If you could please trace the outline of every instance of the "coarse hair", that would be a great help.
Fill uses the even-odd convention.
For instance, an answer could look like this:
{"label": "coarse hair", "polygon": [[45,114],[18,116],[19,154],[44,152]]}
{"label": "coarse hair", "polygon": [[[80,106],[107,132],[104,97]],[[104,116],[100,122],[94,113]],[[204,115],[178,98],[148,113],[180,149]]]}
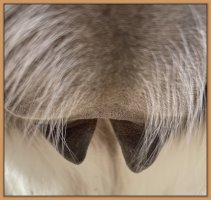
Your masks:
{"label": "coarse hair", "polygon": [[[5,5],[5,133],[8,138],[18,137],[30,144],[38,140],[36,149],[42,142],[37,137],[48,139],[65,158],[63,149],[67,148],[73,162],[77,162],[77,156],[66,141],[66,128],[73,122],[79,120],[98,120],[102,130],[97,132],[106,132],[96,140],[99,144],[106,143],[105,150],[110,151],[109,155],[118,152],[118,140],[128,166],[135,172],[139,172],[149,167],[155,160],[165,143],[171,144],[178,140],[185,140],[188,146],[196,136],[203,142],[206,138],[206,94],[207,72],[206,21],[206,6],[202,5]],[[130,145],[122,135],[125,130],[129,132],[140,128],[142,133],[135,137]],[[121,188],[116,193],[114,188],[112,194],[121,194]],[[68,194],[83,194],[83,192],[72,192]],[[93,194],[93,191],[86,191],[85,194]],[[99,194],[109,194],[104,190]],[[101,151],[100,145],[96,150]],[[5,145],[9,149],[14,147]],[[113,132],[112,136],[106,135]],[[107,137],[109,142],[104,142]],[[109,163],[114,163],[113,159]],[[117,161],[115,167],[119,165]],[[95,142],[91,143],[90,148]],[[118,172],[113,170],[114,174]]]}

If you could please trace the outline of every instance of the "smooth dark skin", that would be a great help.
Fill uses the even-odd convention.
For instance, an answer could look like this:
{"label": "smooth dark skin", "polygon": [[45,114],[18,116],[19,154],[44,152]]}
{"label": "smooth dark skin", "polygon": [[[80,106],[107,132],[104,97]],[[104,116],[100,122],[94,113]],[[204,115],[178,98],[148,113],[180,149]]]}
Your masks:
{"label": "smooth dark skin", "polygon": [[[80,164],[85,159],[88,148],[97,124],[97,119],[91,119],[87,120],[78,120],[70,122],[65,125],[61,127],[54,126],[56,127],[52,130],[54,131],[50,130],[50,125],[42,125],[46,128],[42,129],[42,131],[45,136],[54,147],[54,141],[58,140],[57,136],[58,128],[59,128],[60,133],[63,132],[63,138],[59,138],[58,146],[57,151],[66,159],[71,162],[75,164]],[[145,133],[145,128],[144,124],[137,124],[124,120],[115,120],[111,119],[110,121],[112,125],[117,138],[121,147],[124,158],[129,168],[134,172],[139,172],[150,166],[158,155],[160,147],[160,142],[159,137],[156,137],[152,143],[146,155],[141,162],[138,155],[143,144],[144,137]],[[65,140],[67,146],[64,146],[62,140]]]}
{"label": "smooth dark skin", "polygon": [[[74,163],[75,164],[80,164],[85,158],[89,144],[93,135],[96,126],[97,120],[98,119],[92,119],[88,120],[79,120],[69,123],[64,126],[58,128],[64,133],[62,134],[66,133],[64,136],[63,141],[64,139],[68,147],[64,146],[63,143],[62,138],[59,138],[58,149],[57,149],[59,153],[63,155],[65,159]],[[56,126],[52,132],[50,132],[50,128],[48,124],[47,126],[44,134],[46,138],[48,138],[50,133],[51,135],[49,139],[52,145],[54,140],[53,138],[56,138],[56,134],[57,130]],[[64,152],[62,152],[62,145],[64,149]]]}
{"label": "smooth dark skin", "polygon": [[146,157],[142,158],[141,163],[139,159],[140,159],[138,155],[143,145],[145,132],[145,128],[144,124],[135,124],[135,123],[123,120],[111,120],[112,125],[117,137],[121,147],[126,163],[130,169],[134,172],[139,172],[150,166],[158,155],[160,147],[160,141],[158,136],[156,137],[150,146],[149,150],[147,152]]}

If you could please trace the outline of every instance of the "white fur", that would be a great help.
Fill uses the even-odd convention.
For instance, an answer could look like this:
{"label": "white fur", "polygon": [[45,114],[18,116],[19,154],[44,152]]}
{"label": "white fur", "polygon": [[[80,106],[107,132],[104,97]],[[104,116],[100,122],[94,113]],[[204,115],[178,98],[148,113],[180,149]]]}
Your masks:
{"label": "white fur", "polygon": [[[43,5],[30,5],[25,7],[17,6],[7,7],[5,21],[5,154],[5,194],[10,195],[206,195],[206,93],[205,89],[207,72],[206,59],[206,45],[205,6],[169,5],[134,6],[102,5],[61,6]],[[75,120],[98,118],[97,127],[88,150],[87,157],[81,165],[75,165],[65,160],[40,133],[39,124],[47,123],[52,127],[59,127]],[[147,169],[138,174],[131,172],[126,165],[118,142],[113,129],[108,119],[125,120],[139,124],[144,123],[145,130],[144,141],[137,155],[140,164],[144,159],[150,147],[158,134],[161,141],[160,152],[156,161]],[[64,138],[64,134],[59,129],[56,135]],[[55,137],[55,147],[57,147],[57,141]]]}
{"label": "white fur", "polygon": [[202,126],[199,134],[205,135],[201,138],[196,134],[192,141],[188,143],[184,140],[181,142],[170,143],[165,146],[154,164],[144,171],[139,174],[135,174],[129,170],[125,163],[119,145],[115,153],[109,155],[109,148],[99,136],[101,134],[110,134],[108,137],[112,138],[112,134],[110,132],[103,133],[98,128],[90,145],[86,159],[81,165],[75,165],[70,163],[63,158],[51,147],[49,143],[39,137],[35,137],[29,145],[17,135],[10,138],[6,137],[6,148],[5,177],[6,194],[9,195],[206,195],[207,191],[206,180],[207,176],[206,171],[206,161],[207,157],[206,150],[206,128]]}

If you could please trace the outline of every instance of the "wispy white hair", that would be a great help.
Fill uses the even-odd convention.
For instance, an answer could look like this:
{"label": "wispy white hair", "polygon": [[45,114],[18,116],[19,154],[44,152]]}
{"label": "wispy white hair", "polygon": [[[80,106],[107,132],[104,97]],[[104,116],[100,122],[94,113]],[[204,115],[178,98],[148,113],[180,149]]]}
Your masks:
{"label": "wispy white hair", "polygon": [[[205,168],[206,158],[205,148],[206,138],[206,88],[207,76],[206,19],[206,6],[201,5],[69,5],[11,5],[5,7],[5,95],[6,173],[6,187],[8,194],[182,194],[206,194]],[[51,128],[47,139],[51,138],[54,128],[56,133],[53,137],[53,146],[57,148],[61,139],[63,147],[68,147],[65,140],[66,132],[62,128],[73,121],[82,119],[99,119],[95,133],[90,145],[87,157],[82,165],[75,166],[68,162],[62,157],[47,143],[42,134],[46,132],[46,125]],[[117,142],[118,134],[116,128],[116,123],[123,127],[126,121],[143,127],[144,135],[137,143],[133,156],[128,165],[135,165],[134,171],[141,171],[150,166],[158,155],[158,160],[150,168],[139,175],[129,172],[120,154],[121,150]],[[195,162],[192,153],[197,149],[197,160],[203,154],[203,161],[200,166],[184,166],[184,171],[193,176],[188,182],[191,189],[186,191],[182,190],[177,178],[171,178],[177,174],[183,180],[186,175],[175,171],[169,181],[165,182],[158,174],[162,168],[175,169],[168,161],[176,154],[178,165],[189,162]],[[12,186],[10,180],[23,177],[22,186]],[[35,160],[39,164],[34,176],[31,172]],[[14,158],[13,152],[19,156],[23,154],[24,158]],[[190,173],[196,169],[200,171],[199,175]],[[162,184],[162,180],[164,185],[156,188],[156,184]],[[43,179],[43,172],[49,171]],[[149,189],[144,186],[145,181],[147,186],[152,185]],[[167,188],[169,184],[175,184],[171,188]],[[201,185],[197,189],[197,180]],[[81,189],[76,188],[84,183]],[[159,154],[161,150],[164,145],[164,150]],[[127,180],[134,183],[130,185]],[[125,144],[120,144],[123,149]],[[178,142],[178,138],[183,141]],[[172,150],[170,146],[176,148]],[[154,179],[150,181],[154,174]]]}

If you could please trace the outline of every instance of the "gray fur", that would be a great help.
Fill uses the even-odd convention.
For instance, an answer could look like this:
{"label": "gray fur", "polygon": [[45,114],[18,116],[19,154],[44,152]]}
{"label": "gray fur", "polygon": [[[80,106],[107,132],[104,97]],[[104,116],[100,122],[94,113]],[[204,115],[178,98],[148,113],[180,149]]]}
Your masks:
{"label": "gray fur", "polygon": [[139,124],[145,123],[145,138],[141,147],[137,147],[139,164],[142,163],[151,144],[158,134],[163,147],[167,137],[173,138],[178,135],[185,129],[186,136],[190,140],[193,130],[206,122],[206,96],[207,68],[206,26],[206,5],[201,5],[7,5],[5,9],[5,87],[6,135],[11,125],[23,131],[21,135],[36,134],[38,129],[37,123],[49,123],[53,127],[80,119],[103,119],[126,120]]}

